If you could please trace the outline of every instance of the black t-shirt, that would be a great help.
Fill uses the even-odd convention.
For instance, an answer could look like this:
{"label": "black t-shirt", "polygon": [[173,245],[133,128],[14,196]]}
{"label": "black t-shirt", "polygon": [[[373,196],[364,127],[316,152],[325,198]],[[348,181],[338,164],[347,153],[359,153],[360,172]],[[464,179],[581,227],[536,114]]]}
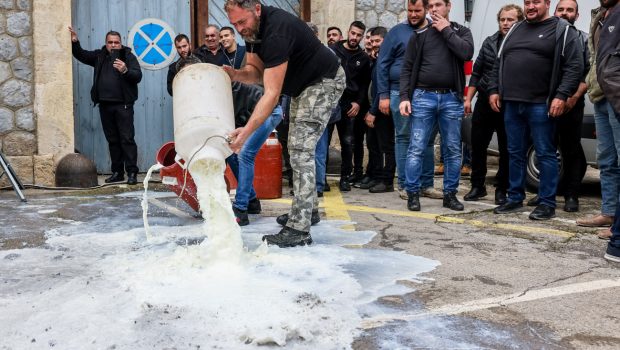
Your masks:
{"label": "black t-shirt", "polygon": [[288,63],[281,94],[298,97],[304,89],[313,84],[319,82],[323,77],[334,78],[339,66],[337,57],[326,47],[322,44],[307,25],[298,18],[283,10],[269,6],[262,5],[259,31],[256,42],[246,41],[246,51],[258,55],[264,64],[264,68],[272,68],[288,61]]}
{"label": "black t-shirt", "polygon": [[513,101],[537,103],[546,103],[549,93],[554,60],[557,23],[559,19],[553,16],[546,20],[534,23],[524,22],[511,33],[504,46],[502,54],[504,58],[502,75],[503,99]]}
{"label": "black t-shirt", "polygon": [[444,39],[442,33],[433,28],[429,28],[426,32],[423,47],[422,60],[420,68],[416,87],[422,88],[449,89],[457,89],[454,85],[453,56]]}
{"label": "black t-shirt", "polygon": [[113,67],[113,63],[109,54],[107,54],[101,67],[101,70],[98,77],[97,86],[97,95],[100,102],[122,102],[124,101],[122,89],[122,85],[120,72]]}

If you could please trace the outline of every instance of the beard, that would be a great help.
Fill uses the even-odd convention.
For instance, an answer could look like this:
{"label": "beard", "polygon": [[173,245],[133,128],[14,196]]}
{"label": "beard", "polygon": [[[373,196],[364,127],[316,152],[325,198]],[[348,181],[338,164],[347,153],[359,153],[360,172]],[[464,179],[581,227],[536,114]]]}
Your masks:
{"label": "beard", "polygon": [[602,7],[606,8],[610,8],[616,5],[618,1],[619,0],[599,0],[600,3]]}
{"label": "beard", "polygon": [[359,45],[359,41],[351,40],[347,40],[349,48],[354,49],[358,47]]}
{"label": "beard", "polygon": [[255,42],[258,40],[257,36],[259,31],[260,25],[260,17],[255,15],[255,25],[248,29],[249,30],[245,33],[247,34],[240,33],[241,37],[247,42]]}

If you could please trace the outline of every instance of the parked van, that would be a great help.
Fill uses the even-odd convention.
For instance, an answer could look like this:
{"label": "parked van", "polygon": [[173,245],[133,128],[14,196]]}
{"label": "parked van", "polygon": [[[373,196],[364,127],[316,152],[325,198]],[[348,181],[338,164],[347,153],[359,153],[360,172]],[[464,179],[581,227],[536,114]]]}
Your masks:
{"label": "parked van", "polygon": [[[497,14],[502,6],[513,3],[523,7],[523,1],[517,0],[513,1],[499,0],[475,0],[470,25],[475,45],[475,57],[476,57],[485,38],[495,33],[498,29],[497,18]],[[593,106],[586,95],[585,101],[586,103],[583,121],[581,142],[586,160],[587,164],[596,167],[596,137],[593,113]],[[599,0],[578,0],[580,15],[576,21],[575,26],[588,34],[591,18],[591,10],[600,6]],[[528,149],[527,166],[527,183],[530,187],[537,188],[539,183],[539,171],[535,152],[533,146]],[[493,153],[498,154],[497,141],[495,135],[488,149]],[[558,149],[558,158],[560,170],[560,176],[563,176],[563,165],[561,152]],[[553,15],[558,0],[551,1],[550,13]]]}

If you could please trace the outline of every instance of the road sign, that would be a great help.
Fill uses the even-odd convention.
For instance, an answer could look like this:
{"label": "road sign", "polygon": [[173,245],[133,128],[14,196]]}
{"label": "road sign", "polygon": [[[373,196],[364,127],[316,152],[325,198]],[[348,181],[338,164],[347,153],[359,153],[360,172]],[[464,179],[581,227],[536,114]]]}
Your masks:
{"label": "road sign", "polygon": [[142,68],[153,70],[157,70],[168,67],[169,64],[173,62],[176,56],[176,51],[174,45],[174,40],[175,34],[171,27],[166,23],[158,19],[152,18],[148,18],[139,21],[133,26],[130,32],[128,40],[128,44],[132,49],[137,57]]}

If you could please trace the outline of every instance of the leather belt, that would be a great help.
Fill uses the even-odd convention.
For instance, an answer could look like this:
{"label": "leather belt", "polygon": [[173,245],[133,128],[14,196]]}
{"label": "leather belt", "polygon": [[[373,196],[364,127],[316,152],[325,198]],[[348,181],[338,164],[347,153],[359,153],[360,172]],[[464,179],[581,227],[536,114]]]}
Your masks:
{"label": "leather belt", "polygon": [[454,90],[450,89],[434,89],[424,88],[420,88],[420,90],[422,90],[426,92],[431,92],[437,94],[448,94],[454,92]]}

